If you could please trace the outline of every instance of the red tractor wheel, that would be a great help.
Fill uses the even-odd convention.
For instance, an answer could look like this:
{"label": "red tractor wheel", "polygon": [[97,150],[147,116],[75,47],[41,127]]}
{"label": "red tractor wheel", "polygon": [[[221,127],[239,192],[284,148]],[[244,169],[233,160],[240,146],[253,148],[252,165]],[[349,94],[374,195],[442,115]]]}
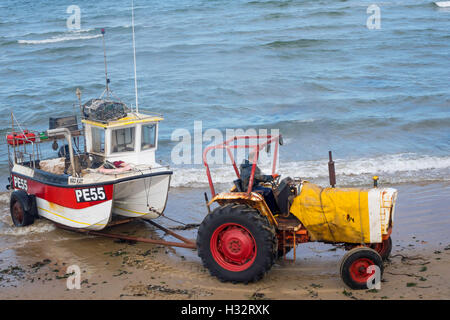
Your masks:
{"label": "red tractor wheel", "polygon": [[255,240],[249,231],[241,225],[233,223],[225,223],[215,230],[210,241],[210,249],[214,259],[219,265],[227,270],[234,271],[244,271],[253,264],[257,253],[257,248]]}
{"label": "red tractor wheel", "polygon": [[352,289],[368,289],[368,280],[371,279],[375,271],[369,269],[370,266],[377,266],[380,272],[379,279],[381,279],[383,268],[383,262],[381,256],[375,250],[364,247],[357,247],[346,253],[342,260],[340,271],[341,277],[345,284]]}
{"label": "red tractor wheel", "polygon": [[276,257],[277,247],[277,241],[274,228],[270,225],[269,221],[256,210],[245,205],[230,204],[225,206],[216,208],[211,214],[207,215],[199,228],[197,239],[198,254],[204,265],[212,275],[218,277],[221,281],[243,282],[247,283],[259,280],[272,266]]}
{"label": "red tractor wheel", "polygon": [[392,240],[390,236],[388,239],[382,241],[381,243],[373,244],[370,247],[379,253],[383,260],[384,261],[388,260],[389,257],[391,253],[392,247]]}

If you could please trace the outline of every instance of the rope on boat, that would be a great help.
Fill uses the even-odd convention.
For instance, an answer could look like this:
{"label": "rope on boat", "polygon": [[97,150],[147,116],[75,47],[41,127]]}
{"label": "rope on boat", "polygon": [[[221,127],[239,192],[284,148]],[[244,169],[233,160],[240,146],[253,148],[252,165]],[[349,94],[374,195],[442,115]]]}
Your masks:
{"label": "rope on boat", "polygon": [[158,218],[162,218],[161,217],[171,221],[177,223],[186,227],[194,224],[187,224],[182,222],[169,217],[168,217],[162,213],[157,211],[157,210],[152,207],[149,206],[149,211],[156,213],[158,216]]}
{"label": "rope on boat", "polygon": [[[154,213],[158,215],[157,219],[158,218],[162,218],[161,217],[176,223],[184,226],[182,230],[194,228],[198,228],[199,224],[188,223],[184,223],[175,219],[168,217],[154,208],[150,206],[149,201],[149,197],[151,186],[151,180],[150,178],[149,186],[147,186],[146,179],[142,179],[144,180],[144,184],[146,196],[146,203],[149,211]],[[141,169],[137,168],[133,168],[138,171],[139,171],[143,176],[144,174]],[[180,229],[180,227],[173,227],[176,229]]]}
{"label": "rope on boat", "polygon": [[[146,204],[150,211],[155,213],[159,215],[157,216],[161,216],[162,214],[150,206],[149,201],[149,196],[151,185],[151,178],[150,180],[148,188],[147,187],[146,179],[144,177],[143,182],[144,180],[144,185],[146,196]],[[139,168],[133,168],[136,170],[142,174],[140,175],[144,175],[144,173]],[[151,169],[150,167],[150,171],[152,171]]]}

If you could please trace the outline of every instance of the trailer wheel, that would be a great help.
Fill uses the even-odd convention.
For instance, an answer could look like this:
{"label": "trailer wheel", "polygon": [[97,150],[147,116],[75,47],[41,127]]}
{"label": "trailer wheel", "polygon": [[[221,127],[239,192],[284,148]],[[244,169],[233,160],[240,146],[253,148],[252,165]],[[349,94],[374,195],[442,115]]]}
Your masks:
{"label": "trailer wheel", "polygon": [[392,240],[390,236],[388,239],[384,240],[380,243],[375,244],[371,245],[371,248],[378,252],[384,261],[388,260],[388,259],[390,256],[392,249]]}
{"label": "trailer wheel", "polygon": [[274,227],[270,224],[266,217],[262,216],[258,211],[246,205],[230,204],[222,207],[218,207],[205,217],[199,228],[197,239],[198,254],[204,265],[211,273],[222,281],[241,282],[247,283],[259,280],[270,270],[276,258],[278,246]]}
{"label": "trailer wheel", "polygon": [[380,273],[380,280],[383,272],[383,262],[381,256],[375,250],[364,247],[357,247],[346,253],[342,260],[340,270],[341,277],[345,284],[352,289],[368,289],[367,282],[374,272],[368,272],[368,267],[374,265],[379,267]]}
{"label": "trailer wheel", "polygon": [[22,227],[33,224],[34,220],[34,215],[32,202],[30,198],[25,191],[21,190],[17,190],[12,192],[10,200],[10,211],[13,222],[16,227]]}

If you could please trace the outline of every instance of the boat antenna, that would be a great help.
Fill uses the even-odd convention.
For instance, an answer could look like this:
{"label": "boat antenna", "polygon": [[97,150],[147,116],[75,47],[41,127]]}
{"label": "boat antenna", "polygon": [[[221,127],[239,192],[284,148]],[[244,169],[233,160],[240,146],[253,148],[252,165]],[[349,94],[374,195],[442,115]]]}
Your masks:
{"label": "boat antenna", "polygon": [[131,6],[132,12],[132,32],[133,46],[134,66],[134,73],[135,89],[136,109],[136,113],[139,113],[138,95],[137,78],[136,56],[135,36],[135,32],[134,13],[134,0],[132,0]]}
{"label": "boat antenna", "polygon": [[104,55],[105,73],[105,77],[106,87],[105,91],[107,95],[108,98],[109,96],[109,91],[110,93],[109,85],[110,81],[108,77],[107,66],[106,54],[105,37],[105,29],[103,28],[102,27],[101,31],[103,42]]}

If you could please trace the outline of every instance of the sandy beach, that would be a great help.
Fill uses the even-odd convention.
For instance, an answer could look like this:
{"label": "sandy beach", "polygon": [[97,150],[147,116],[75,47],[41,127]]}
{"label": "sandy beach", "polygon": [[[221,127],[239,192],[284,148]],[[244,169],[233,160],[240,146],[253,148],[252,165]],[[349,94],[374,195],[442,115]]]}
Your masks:
{"label": "sandy beach", "polygon": [[[395,300],[450,300],[450,93],[448,82],[450,75],[450,10],[425,0],[404,2],[265,0],[218,1],[88,1],[33,1],[1,0],[0,5],[0,128],[0,299],[96,300],[181,299]],[[103,227],[109,220],[109,203],[126,215],[153,212],[156,216],[163,210],[168,183],[161,186],[157,163],[170,164],[170,192],[164,215],[154,221],[168,228],[200,224],[207,213],[203,192],[210,194],[203,159],[209,162],[216,191],[231,189],[236,173],[219,148],[203,158],[202,150],[236,136],[283,136],[283,148],[263,147],[258,154],[263,173],[303,179],[321,186],[329,185],[329,150],[336,165],[337,187],[372,187],[374,175],[380,176],[379,186],[399,189],[392,236],[393,252],[386,264],[380,290],[354,290],[347,288],[339,274],[344,249],[321,243],[308,243],[298,246],[294,262],[292,251],[257,283],[245,284],[223,283],[209,274],[195,250],[121,241],[63,230],[43,218],[24,228],[14,228],[10,213],[10,193],[5,190],[14,163],[42,169],[60,161],[59,176],[20,168],[14,186],[44,198],[42,202],[49,207],[38,209],[86,226]],[[103,231],[170,241],[177,240],[144,221],[138,220]],[[73,269],[80,271],[80,288],[69,287]],[[68,126],[73,136],[63,138],[50,128]],[[186,238],[197,239],[196,227],[176,231]],[[236,146],[236,164],[250,156]],[[76,199],[61,194],[73,187]],[[262,155],[273,155],[277,163],[262,160]],[[63,171],[63,153],[72,164]],[[53,206],[82,210],[50,211]],[[105,161],[120,163],[120,168],[113,169]],[[145,183],[140,186],[126,182],[140,179]],[[382,208],[372,205],[369,215]],[[41,189],[40,183],[58,188]],[[346,211],[347,222],[355,219]],[[221,241],[233,246],[239,243]]]}
{"label": "sandy beach", "polygon": [[[324,244],[308,243],[298,247],[296,261],[279,261],[261,281],[247,285],[223,283],[210,276],[193,250],[165,247],[140,243],[132,244],[96,237],[77,234],[55,228],[50,222],[41,220],[32,226],[13,230],[8,211],[8,192],[0,196],[2,211],[0,220],[2,224],[0,262],[0,299],[245,299],[450,299],[450,276],[447,271],[450,260],[450,218],[449,205],[450,185],[441,183],[428,184],[398,185],[399,197],[392,237],[394,244],[391,260],[387,262],[380,290],[354,291],[345,286],[338,274],[340,260],[345,251]],[[203,189],[176,188],[171,190],[166,216],[186,222],[199,223],[206,213],[202,199]],[[110,232],[158,238],[172,239],[143,222],[137,221],[126,225],[113,227]],[[68,290],[66,269],[71,265],[79,265],[81,272],[81,288]],[[186,237],[195,238],[196,229],[180,232]],[[175,226],[175,222],[160,218],[159,222],[167,226]],[[286,258],[292,259],[292,252]]]}

